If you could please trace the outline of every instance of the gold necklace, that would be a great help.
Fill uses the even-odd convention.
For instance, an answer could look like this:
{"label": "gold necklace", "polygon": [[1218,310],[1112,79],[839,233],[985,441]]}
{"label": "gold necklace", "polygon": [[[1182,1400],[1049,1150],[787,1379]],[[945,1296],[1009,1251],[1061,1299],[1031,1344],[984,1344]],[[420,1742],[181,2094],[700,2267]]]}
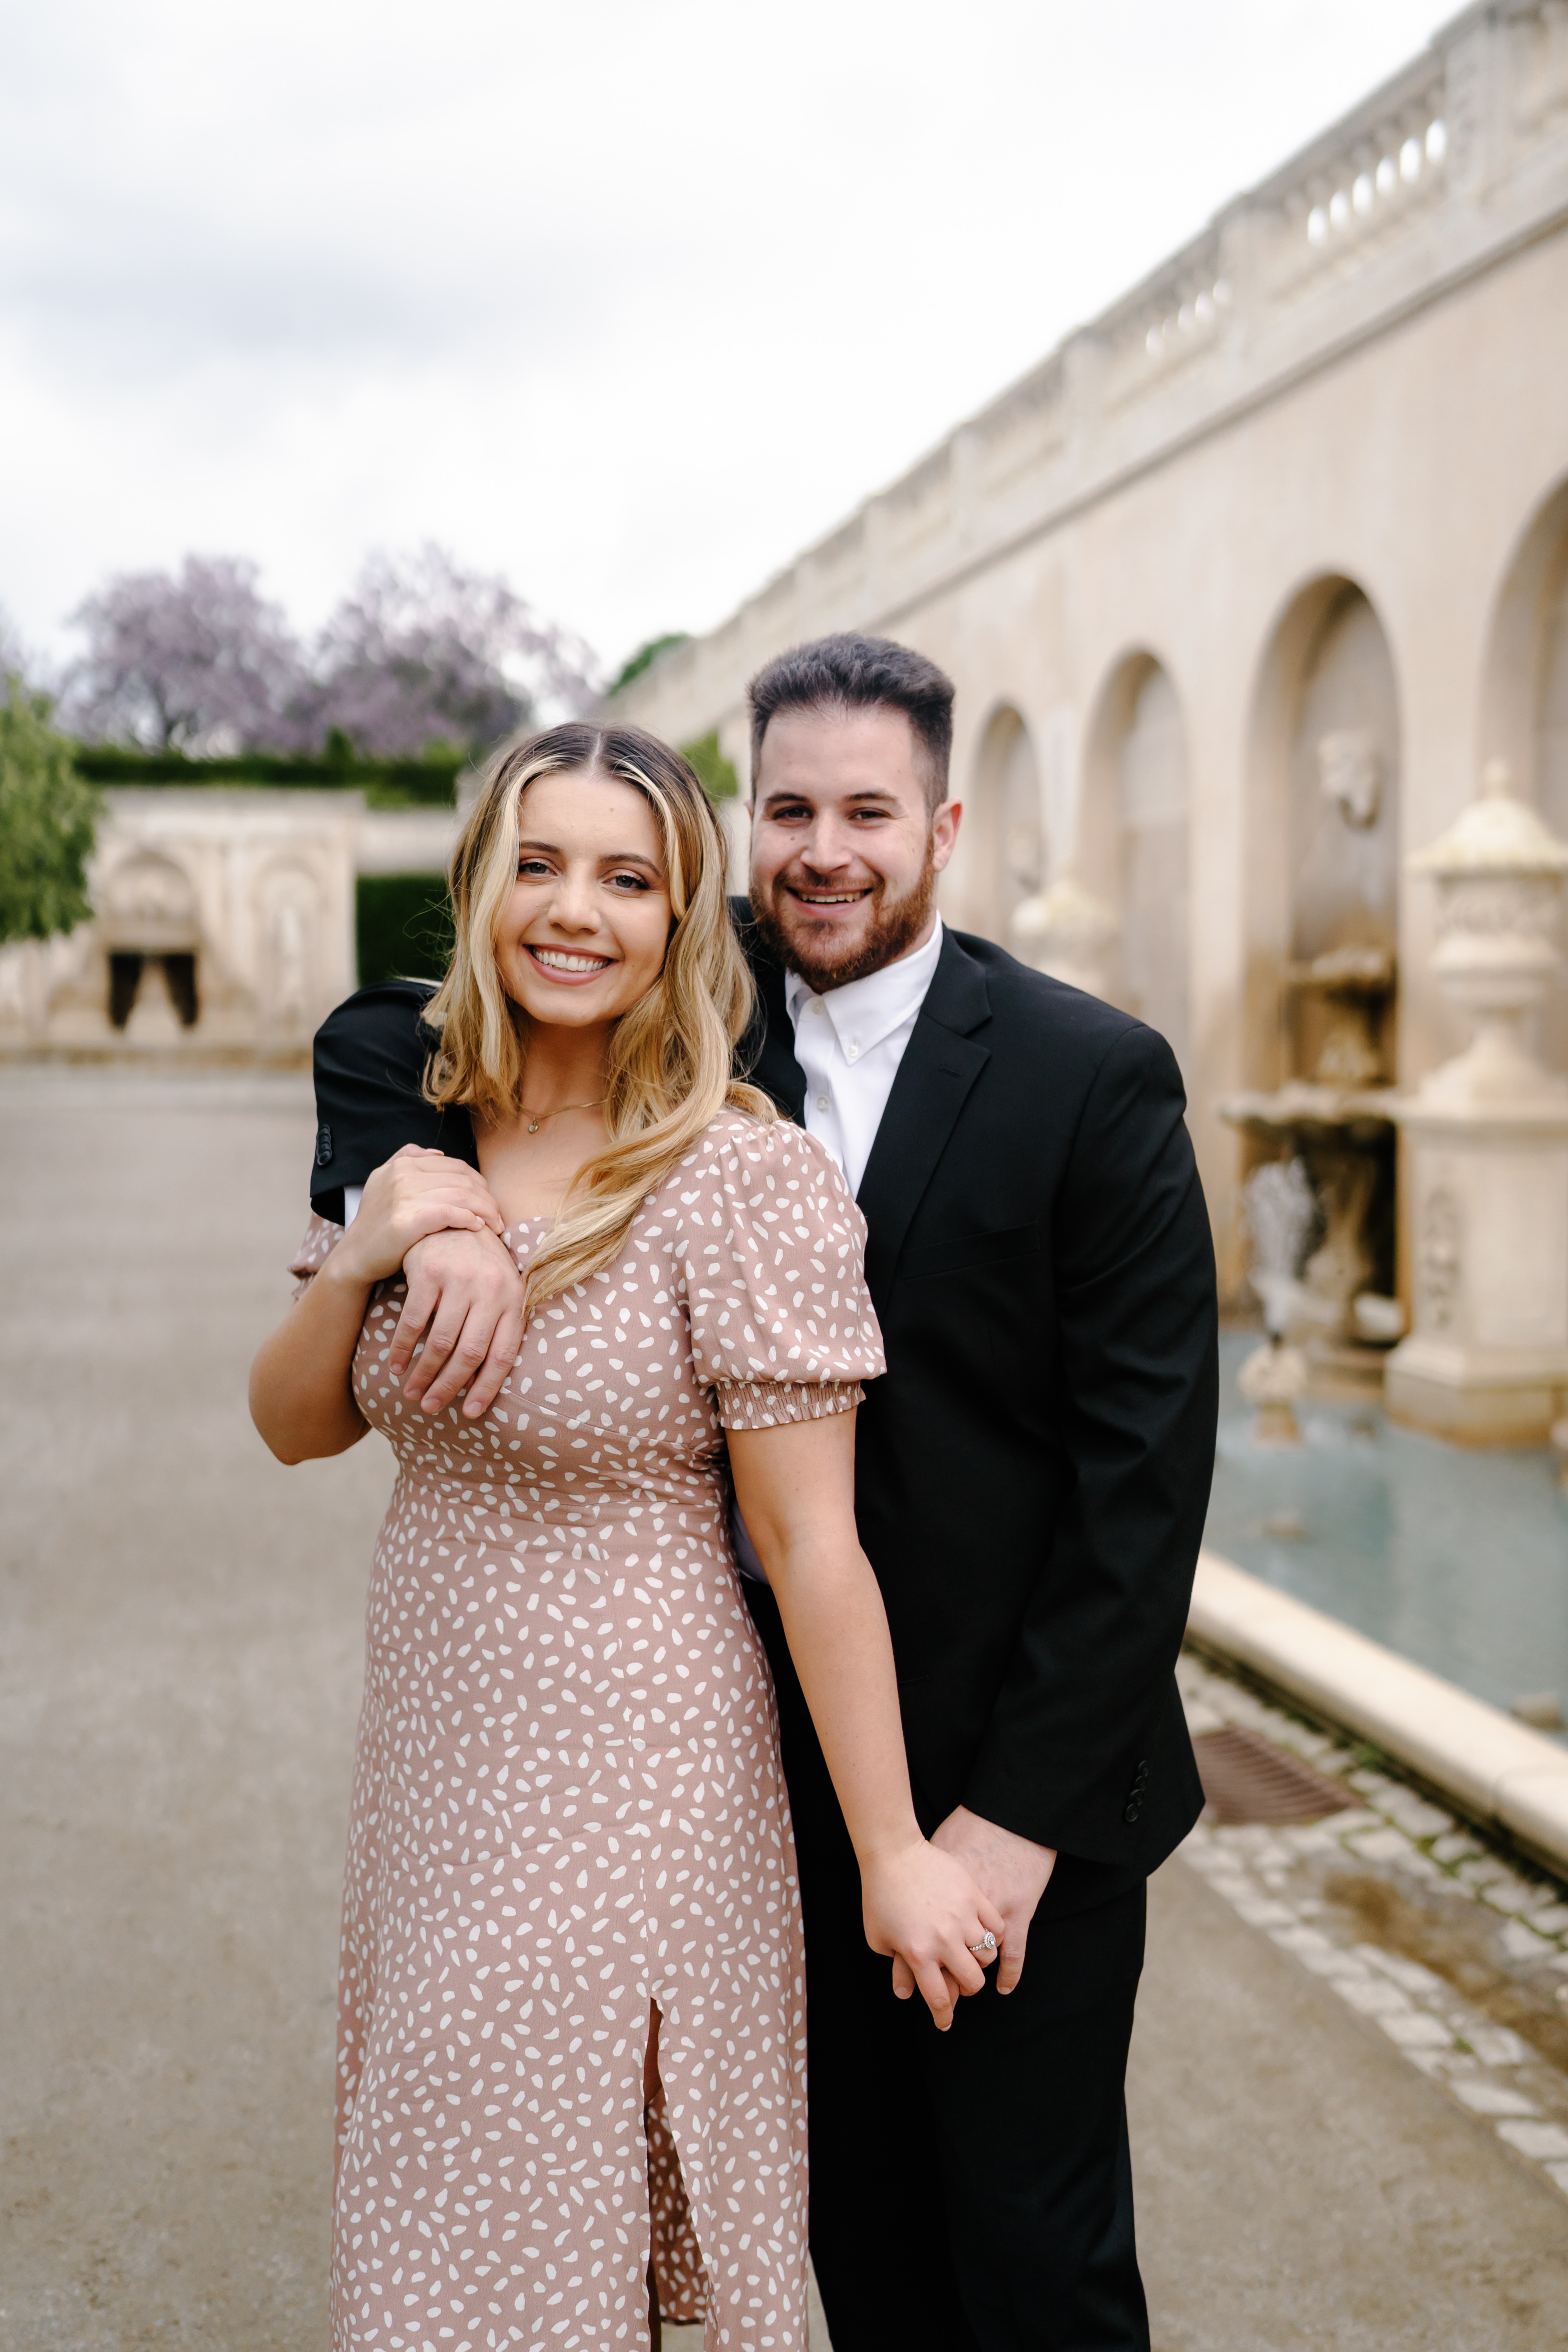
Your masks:
{"label": "gold necklace", "polygon": [[530,1134],[536,1133],[542,1122],[571,1110],[599,1107],[606,1097],[602,1097],[588,1102],[559,1106],[555,1109],[531,1114],[525,1106],[520,1107],[521,1113],[530,1122],[527,1130]]}

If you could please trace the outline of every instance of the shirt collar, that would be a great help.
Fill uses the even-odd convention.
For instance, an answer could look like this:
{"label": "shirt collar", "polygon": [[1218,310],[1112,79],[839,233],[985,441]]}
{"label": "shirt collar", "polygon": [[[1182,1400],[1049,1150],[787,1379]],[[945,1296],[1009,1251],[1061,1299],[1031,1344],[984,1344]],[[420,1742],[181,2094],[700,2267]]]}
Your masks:
{"label": "shirt collar", "polygon": [[[942,947],[942,923],[937,915],[930,940],[914,952],[828,992],[822,998],[840,1047],[847,1052],[853,1045],[856,1059],[916,1016],[930,987]],[[786,971],[784,984],[786,1007],[796,1028],[813,1000],[813,992],[800,974]]]}

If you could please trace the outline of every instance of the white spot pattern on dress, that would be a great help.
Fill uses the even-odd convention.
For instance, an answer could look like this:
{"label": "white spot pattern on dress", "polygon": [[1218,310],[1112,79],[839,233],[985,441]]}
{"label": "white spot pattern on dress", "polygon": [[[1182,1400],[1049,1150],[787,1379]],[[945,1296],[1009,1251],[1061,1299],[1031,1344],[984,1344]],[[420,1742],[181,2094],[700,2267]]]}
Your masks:
{"label": "white spot pattern on dress", "polygon": [[[341,1988],[332,2328],[334,2352],[485,2352],[522,2342],[565,2351],[646,2344],[650,2202],[640,2080],[650,1998],[662,2011],[659,2074],[708,2285],[708,2352],[800,2352],[805,2342],[805,2104],[803,1959],[795,1863],[768,1668],[741,1592],[727,1532],[722,1427],[757,1427],[850,1409],[885,1365],[863,1275],[864,1224],[827,1153],[800,1129],[725,1112],[640,1212],[616,1264],[541,1307],[497,1402],[476,1423],[411,1407],[384,1370],[404,1284],[373,1292],[352,1371],[360,1409],[395,1447],[398,1478],[374,1556],[346,1881]],[[304,1285],[342,1234],[315,1216],[293,1267]],[[544,1228],[508,1228],[520,1265]]]}

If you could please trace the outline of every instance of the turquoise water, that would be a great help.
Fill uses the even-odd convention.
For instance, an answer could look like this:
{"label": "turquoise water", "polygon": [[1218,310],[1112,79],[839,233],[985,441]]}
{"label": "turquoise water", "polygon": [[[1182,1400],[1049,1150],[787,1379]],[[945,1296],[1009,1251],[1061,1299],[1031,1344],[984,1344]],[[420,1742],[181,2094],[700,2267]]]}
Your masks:
{"label": "turquoise water", "polygon": [[1568,1706],[1568,1500],[1557,1486],[1553,1458],[1546,1450],[1470,1451],[1392,1426],[1375,1408],[1308,1403],[1298,1409],[1304,1441],[1299,1448],[1259,1448],[1251,1442],[1252,1412],[1237,1391],[1236,1370],[1258,1341],[1256,1334],[1226,1333],[1221,1340],[1221,1415],[1207,1541],[1214,1551],[1495,1705],[1506,1707],[1518,1696],[1554,1690]]}

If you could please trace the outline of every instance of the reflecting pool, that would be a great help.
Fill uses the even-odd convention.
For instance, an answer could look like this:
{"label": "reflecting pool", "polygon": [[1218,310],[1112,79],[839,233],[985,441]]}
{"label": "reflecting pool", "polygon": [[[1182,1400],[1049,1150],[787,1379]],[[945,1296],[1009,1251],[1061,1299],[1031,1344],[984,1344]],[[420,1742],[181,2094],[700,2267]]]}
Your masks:
{"label": "reflecting pool", "polygon": [[1302,1402],[1300,1447],[1258,1447],[1251,1441],[1252,1412],[1237,1392],[1235,1374],[1259,1338],[1245,1331],[1222,1336],[1220,1428],[1206,1542],[1224,1558],[1505,1709],[1521,1696],[1555,1691],[1568,1706],[1568,1507],[1549,1451],[1466,1450],[1391,1425],[1375,1407]]}

